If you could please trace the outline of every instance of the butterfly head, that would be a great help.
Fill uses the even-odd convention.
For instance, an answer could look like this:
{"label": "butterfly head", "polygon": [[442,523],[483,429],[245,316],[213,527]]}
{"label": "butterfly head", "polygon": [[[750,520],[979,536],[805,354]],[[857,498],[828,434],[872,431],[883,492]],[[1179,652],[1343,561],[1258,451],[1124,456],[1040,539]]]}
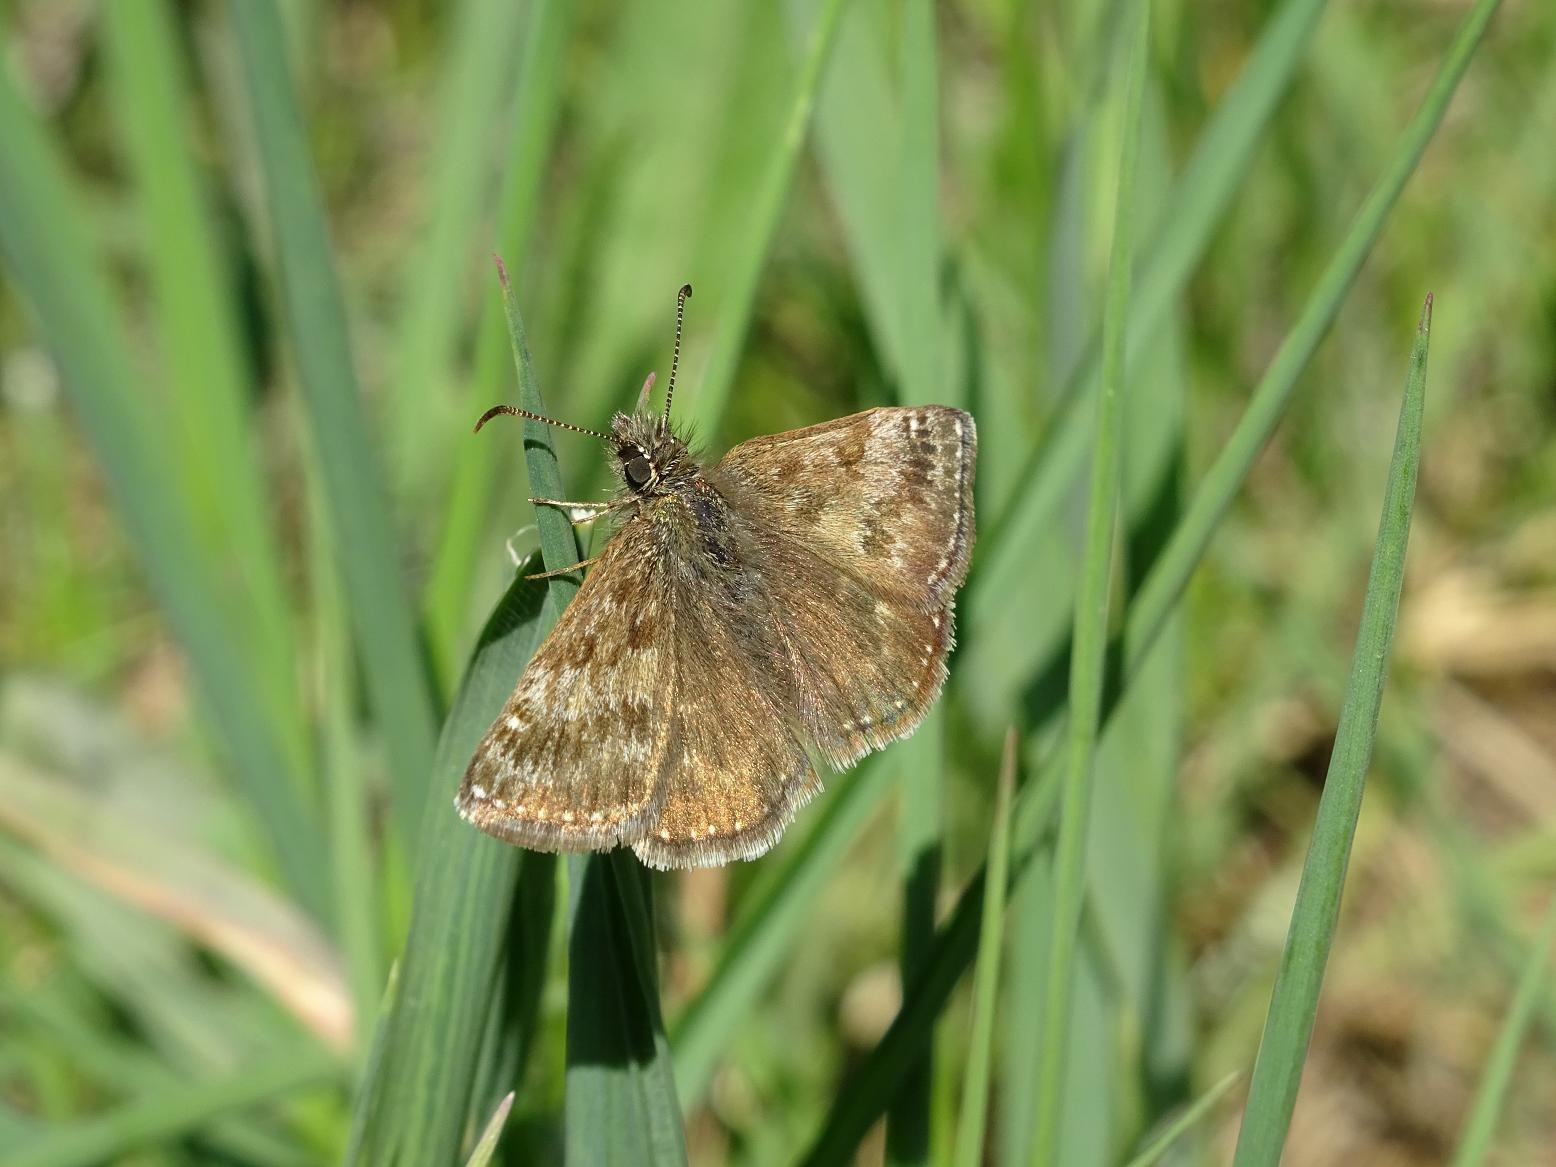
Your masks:
{"label": "butterfly head", "polygon": [[675,338],[670,377],[663,414],[656,417],[647,406],[656,377],[650,372],[642,387],[636,407],[631,415],[619,412],[613,416],[610,440],[615,449],[618,469],[625,487],[635,495],[642,497],[673,492],[684,486],[688,468],[694,473],[686,444],[671,432],[669,418],[679,361],[685,303],[693,291],[688,283],[682,286],[677,295]]}
{"label": "butterfly head", "polygon": [[664,419],[649,412],[641,405],[631,416],[618,412],[612,419],[610,440],[616,459],[615,467],[628,491],[641,498],[674,491],[690,462],[687,445],[672,433]]}

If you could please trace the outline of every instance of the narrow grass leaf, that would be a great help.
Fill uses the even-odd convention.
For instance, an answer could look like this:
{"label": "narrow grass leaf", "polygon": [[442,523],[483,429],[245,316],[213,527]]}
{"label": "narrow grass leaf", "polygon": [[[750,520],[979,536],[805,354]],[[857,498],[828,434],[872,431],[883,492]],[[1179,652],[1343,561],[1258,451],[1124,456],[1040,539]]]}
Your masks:
{"label": "narrow grass leaf", "polygon": [[1339,311],[1347,293],[1435,132],[1501,0],[1478,0],[1463,21],[1418,112],[1402,134],[1387,169],[1367,197],[1310,296],[1299,319],[1284,338],[1239,421],[1201,481],[1184,516],[1133,601],[1123,647],[1125,673],[1133,672],[1177,602],[1180,581],[1190,575],[1257,457],[1287,409],[1301,375]]}
{"label": "narrow grass leaf", "polygon": [[1197,1124],[1217,1101],[1224,1096],[1241,1077],[1241,1072],[1234,1072],[1229,1074],[1189,1106],[1172,1122],[1149,1142],[1138,1154],[1128,1161],[1126,1167],[1149,1167],[1157,1162],[1170,1150],[1174,1143]]}
{"label": "narrow grass leaf", "polygon": [[[1464,22],[1415,121],[1402,136],[1393,161],[1331,260],[1331,270],[1345,270],[1348,280],[1321,279],[1279,352],[1293,348],[1292,360],[1272,363],[1233,434],[1238,449],[1246,442],[1245,430],[1268,435],[1324,331],[1312,322],[1331,320],[1410,172],[1440,121],[1499,0],[1480,0]],[[962,892],[930,955],[928,972],[908,988],[896,1018],[875,1048],[866,1055],[834,1103],[806,1163],[843,1163],[880,1113],[897,1079],[897,1055],[904,1032],[922,1025],[942,1008],[957,980],[973,958],[977,931],[968,898],[977,895],[984,876],[980,871]],[[1182,544],[1184,550],[1158,557],[1125,616],[1121,684],[1136,675],[1179,602],[1217,524],[1252,465],[1252,457],[1236,459],[1228,482],[1206,477],[1167,546]],[[1051,822],[1054,785],[1049,781],[1022,786],[1015,804],[1013,880],[1018,879],[1035,852],[1035,841]],[[1253,405],[1272,395],[1280,406],[1272,420]],[[1109,716],[1117,706],[1118,694],[1109,693],[1105,711]],[[1192,528],[1186,516],[1198,514]]]}
{"label": "narrow grass leaf", "polygon": [[771,154],[756,204],[751,210],[741,249],[730,270],[730,294],[721,306],[719,324],[701,382],[687,386],[688,408],[685,420],[703,432],[713,432],[727,402],[752,315],[758,281],[780,219],[807,134],[818,88],[831,48],[845,0],[825,0],[807,45],[803,65],[783,131]]}
{"label": "narrow grass leaf", "polygon": [[[569,876],[572,900],[568,979],[567,1080],[565,1134],[568,1161],[603,1165],[685,1165],[686,1155],[668,1043],[660,1010],[649,874],[629,850],[619,849],[607,854],[569,857]],[[576,545],[572,527],[559,508],[539,507],[540,537],[548,571],[568,566],[567,545]],[[563,498],[559,472],[548,446],[546,458],[530,457],[530,482],[542,497]],[[525,334],[506,278],[504,290],[522,381],[530,364]],[[543,428],[526,419],[526,428]]]}
{"label": "narrow grass leaf", "polygon": [[811,908],[830,883],[848,848],[889,789],[897,772],[879,758],[864,762],[836,784],[812,817],[816,822],[804,839],[778,849],[770,859],[771,875],[764,883],[765,891],[746,904],[723,941],[716,966],[705,985],[670,1026],[677,1085],[684,1108],[702,1100],[720,1060],[735,1044],[741,1023],[749,1014],[777,967],[792,955],[795,939],[810,918]]}
{"label": "narrow grass leaf", "polygon": [[[1128,355],[1131,365],[1143,354],[1197,267],[1265,137],[1265,130],[1281,98],[1289,89],[1327,0],[1287,0],[1268,22],[1241,75],[1216,108],[1182,174],[1165,197],[1140,257],[1137,292],[1132,298]],[[1061,413],[1028,458],[1015,490],[988,527],[990,541],[1020,547],[1025,533],[1046,525],[1082,463],[1093,416],[1080,407],[1099,372],[1100,339],[1091,340],[1060,394]]]}
{"label": "narrow grass leaf", "polygon": [[1240,1167],[1278,1163],[1282,1153],[1301,1078],[1325,968],[1337,925],[1347,865],[1370,761],[1397,614],[1418,472],[1432,298],[1428,295],[1415,340],[1351,672],[1289,930],[1253,1072],[1234,1161]]}
{"label": "narrow grass leaf", "polygon": [[[320,711],[320,761],[324,784],[324,807],[330,850],[335,929],[350,981],[358,1043],[364,1040],[379,1009],[384,981],[384,886],[390,865],[378,863],[376,829],[371,815],[373,798],[357,720],[358,694],[356,667],[343,589],[332,558],[327,506],[313,496],[307,509],[315,675]],[[307,487],[315,497],[323,485],[316,463],[327,453],[310,449]],[[394,872],[405,878],[402,867]]]}
{"label": "narrow grass leaf", "polygon": [[[410,931],[401,960],[395,1004],[386,1020],[376,1072],[366,1078],[356,1103],[358,1135],[348,1164],[413,1166],[453,1162],[469,1126],[473,1090],[503,959],[514,968],[542,969],[547,961],[547,932],[509,933],[515,894],[540,902],[550,902],[555,859],[515,848],[476,831],[458,817],[450,804],[472,752],[508,698],[519,675],[578,584],[564,575],[544,581],[523,579],[523,567],[486,624],[440,739],[435,773],[427,797]],[[522,320],[505,273],[498,264],[523,408],[540,414],[546,409],[532,367]],[[559,497],[560,476],[546,427],[526,420],[523,433],[531,483],[544,496]],[[537,507],[542,550],[549,570],[567,566],[577,559],[577,542],[564,514]],[[536,974],[525,981],[537,996],[545,978]]]}
{"label": "narrow grass leaf", "polygon": [[[977,951],[980,939],[982,904],[988,873],[984,869],[968,883],[938,934],[917,978],[905,988],[903,1004],[880,1041],[853,1068],[851,1076],[830,1107],[824,1125],[801,1162],[807,1167],[840,1167],[855,1161],[858,1146],[894,1096],[910,1063],[909,1053],[925,1039]],[[1052,821],[1061,788],[1057,781],[1046,780],[1021,787],[1029,795],[1025,810],[1032,821],[1024,833],[1018,796],[1012,827],[1012,847],[1019,846],[1023,837],[1036,837],[1040,824]],[[1034,850],[1014,852],[1005,897],[1036,855]]]}
{"label": "narrow grass leaf", "polygon": [[1081,581],[1078,591],[1069,688],[1064,791],[1054,866],[1055,881],[1032,1157],[1036,1164],[1053,1163],[1057,1156],[1072,997],[1085,875],[1085,846],[1088,833],[1093,761],[1101,723],[1120,482],[1126,334],[1133,267],[1135,187],[1149,40],[1150,0],[1137,0],[1128,46],[1124,106],[1124,129],[1104,311],[1102,371]]}
{"label": "narrow grass leaf", "polygon": [[[522,266],[530,252],[530,243],[539,215],[540,195],[562,101],[573,8],[562,0],[541,0],[530,7],[521,61],[516,72],[514,129],[506,152],[509,160],[498,198],[497,246],[499,253]],[[458,667],[456,652],[464,634],[491,497],[500,464],[498,444],[487,441],[462,448],[457,456],[424,601],[429,652],[443,685]],[[499,301],[484,300],[477,332],[475,366],[465,401],[471,418],[503,396],[512,378],[504,309]]]}
{"label": "narrow grass leaf", "polygon": [[193,687],[215,723],[237,782],[266,832],[267,841],[292,892],[320,918],[328,917],[324,848],[314,809],[304,799],[291,736],[269,714],[275,712],[255,682],[264,665],[249,658],[233,632],[233,616],[199,542],[197,521],[161,453],[152,404],[132,373],[135,363],[106,279],[91,245],[88,219],[60,159],[5,71],[0,71],[0,251],[21,299],[33,313],[43,341],[58,366],[78,419],[101,465],[131,545],[199,680]]}
{"label": "narrow grass leaf", "polygon": [[573,900],[568,983],[567,1075],[565,1144],[567,1161],[611,1167],[684,1167],[687,1160],[671,1061],[659,1007],[649,874],[629,850],[619,849],[607,854],[568,857]]}
{"label": "narrow grass leaf", "polygon": [[462,293],[476,257],[489,249],[475,240],[473,228],[489,219],[482,211],[493,180],[492,143],[505,107],[513,98],[512,63],[517,54],[519,28],[528,6],[504,0],[466,0],[447,7],[450,43],[439,75],[445,85],[426,173],[428,211],[402,278],[396,343],[387,406],[395,483],[415,495],[424,491],[439,459],[448,450],[446,441],[428,439],[428,419],[445,419],[453,405],[450,389],[466,297]]}
{"label": "narrow grass leaf", "polygon": [[[911,0],[900,12],[899,69],[902,80],[900,154],[897,185],[899,231],[893,284],[903,346],[896,371],[899,399],[910,405],[941,400],[939,173],[938,95],[934,5],[928,0]],[[899,963],[902,984],[911,981],[934,939],[942,857],[944,749],[944,710],[937,706],[897,753],[903,771],[899,795],[899,850],[905,871]],[[933,1047],[933,1033],[914,1057],[915,1064],[887,1117],[886,1160],[895,1167],[926,1163],[929,1154]]]}
{"label": "narrow grass leaf", "polygon": [[131,1101],[98,1116],[73,1121],[69,1127],[39,1135],[6,1149],[7,1167],[90,1167],[103,1161],[116,1160],[140,1148],[178,1138],[222,1116],[330,1082],[340,1072],[337,1061],[310,1043],[269,1061],[215,1081],[185,1081]]}
{"label": "narrow grass leaf", "polygon": [[235,3],[228,8],[236,28],[277,253],[277,275],[314,443],[327,454],[321,465],[339,562],[363,664],[365,683],[385,745],[384,753],[394,785],[394,810],[405,842],[412,845],[433,757],[435,713],[413,613],[401,578],[382,481],[370,444],[350,351],[344,307],[330,256],[331,252],[304,125],[292,86],[279,13],[272,4]]}
{"label": "narrow grass leaf", "polygon": [[234,280],[223,268],[211,201],[195,154],[186,68],[172,12],[164,0],[127,0],[101,9],[108,68],[105,74],[133,182],[142,256],[147,267],[155,312],[153,328],[166,362],[166,392],[156,399],[166,407],[158,429],[199,527],[199,534],[231,611],[230,634],[251,662],[254,684],[265,700],[267,718],[282,737],[290,765],[278,779],[297,783],[306,797],[317,794],[310,761],[312,749],[296,679],[298,648],[255,435],[258,429],[249,407],[254,388],[241,351]]}
{"label": "narrow grass leaf", "polygon": [[1515,1062],[1543,986],[1548,983],[1550,954],[1556,937],[1556,898],[1552,898],[1539,936],[1533,945],[1502,1026],[1487,1062],[1452,1162],[1453,1167],[1473,1167],[1485,1161],[1492,1143],[1498,1118],[1504,1108],[1512,1082]]}
{"label": "narrow grass leaf", "polygon": [[486,1167],[496,1150],[497,1144],[513,1104],[515,1095],[511,1090],[503,1098],[493,1113],[467,1162],[465,1167]]}
{"label": "narrow grass leaf", "polygon": [[963,1082],[962,1099],[955,1149],[955,1167],[978,1167],[982,1163],[993,1057],[993,1038],[1003,952],[1004,890],[1008,879],[1010,832],[1010,808],[1014,790],[1019,736],[1013,727],[1007,735],[999,777],[983,894],[973,999],[972,1028]]}

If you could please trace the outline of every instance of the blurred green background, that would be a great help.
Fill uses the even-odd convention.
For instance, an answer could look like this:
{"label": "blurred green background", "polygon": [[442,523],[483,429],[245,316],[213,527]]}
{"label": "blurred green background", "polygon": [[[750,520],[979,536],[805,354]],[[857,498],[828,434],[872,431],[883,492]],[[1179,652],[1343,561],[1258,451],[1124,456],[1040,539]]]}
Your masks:
{"label": "blurred green background", "polygon": [[[468,430],[482,408],[518,396],[491,254],[505,257],[548,409],[597,428],[669,359],[675,288],[693,282],[677,411],[710,449],[900,399],[958,403],[977,417],[979,542],[941,710],[916,737],[841,777],[762,861],[653,880],[663,1018],[692,1163],[957,1162],[960,1130],[987,1130],[983,1162],[1030,1160],[1051,890],[1040,822],[1008,906],[998,967],[988,1119],[966,1107],[972,976],[934,1007],[933,1058],[880,1044],[929,941],[989,852],[1002,740],[1014,726],[1023,795],[1043,781],[1065,703],[1102,303],[1118,190],[1130,4],[792,0],[783,4],[7,1],[0,21],[0,1163],[261,1164],[339,1161],[358,1122],[357,1162],[461,1162],[499,1097],[516,1090],[498,1161],[555,1162],[577,1134],[569,1019],[607,1006],[569,990],[567,877],[528,859],[489,908],[472,892],[437,956],[485,938],[469,1046],[441,1052],[474,1076],[456,1090],[458,1159],[408,1158],[416,1093],[374,1109],[373,1023],[429,870],[516,863],[449,818],[454,779],[434,748],[480,630],[533,537],[520,429]],[[1521,971],[1532,968],[1531,1021],[1500,1106],[1489,1163],[1545,1162],[1556,1145],[1556,998],[1537,936],[1556,854],[1556,5],[1506,0],[1412,174],[1406,133],[1463,27],[1496,6],[1457,0],[1157,0],[1152,7],[1138,178],[1127,214],[1138,242],[1125,410],[1116,625],[1291,330],[1318,302],[1315,351],[1291,357],[1293,396],[1103,737],[1095,768],[1059,1162],[1120,1164],[1234,1072],[1162,1162],[1228,1163],[1337,724],[1415,324],[1426,292],[1437,297],[1418,500],[1389,684],[1340,919],[1284,1162],[1443,1163],[1453,1155]],[[1408,180],[1355,276],[1326,277],[1363,202],[1403,156]],[[569,498],[604,488],[596,442],[555,437]],[[879,1056],[908,1072],[885,1124],[859,1098]]]}

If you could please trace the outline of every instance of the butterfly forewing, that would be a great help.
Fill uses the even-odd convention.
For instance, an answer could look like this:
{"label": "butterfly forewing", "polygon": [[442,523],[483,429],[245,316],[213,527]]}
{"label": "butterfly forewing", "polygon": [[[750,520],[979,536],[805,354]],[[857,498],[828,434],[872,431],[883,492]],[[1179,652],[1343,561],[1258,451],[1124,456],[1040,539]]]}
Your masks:
{"label": "butterfly forewing", "polygon": [[801,696],[800,711],[808,741],[832,763],[843,766],[916,728],[940,689],[953,636],[953,596],[966,574],[974,533],[973,490],[977,435],[971,417],[950,407],[880,408],[816,426],[746,442],[729,451],[718,468],[733,507],[762,543],[761,559],[774,586],[776,624],[784,633]]}
{"label": "butterfly forewing", "polygon": [[970,415],[945,405],[874,409],[818,425],[747,441],[730,450],[716,468],[729,485],[733,504],[761,528],[800,543],[822,559],[857,576],[879,594],[896,596],[928,608],[939,607],[965,578],[975,534],[972,497],[977,435]]}
{"label": "butterfly forewing", "polygon": [[630,523],[609,541],[599,563],[527,667],[509,701],[476,750],[456,801],[461,814],[484,831],[537,850],[602,849],[637,836],[660,812],[659,780],[674,682],[673,612],[666,604],[662,562],[650,528]]}

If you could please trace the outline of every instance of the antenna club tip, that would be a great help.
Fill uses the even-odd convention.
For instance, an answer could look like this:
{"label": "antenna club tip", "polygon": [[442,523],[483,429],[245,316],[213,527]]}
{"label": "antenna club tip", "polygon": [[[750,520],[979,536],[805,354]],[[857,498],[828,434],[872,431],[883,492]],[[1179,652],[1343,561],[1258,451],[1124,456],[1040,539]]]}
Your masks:
{"label": "antenna club tip", "polygon": [[692,285],[685,282],[679,290],[678,297],[682,299],[690,299],[693,293]]}
{"label": "antenna club tip", "polygon": [[486,423],[496,416],[508,412],[507,406],[499,405],[490,408],[482,414],[473,427],[472,433],[479,433]]}

